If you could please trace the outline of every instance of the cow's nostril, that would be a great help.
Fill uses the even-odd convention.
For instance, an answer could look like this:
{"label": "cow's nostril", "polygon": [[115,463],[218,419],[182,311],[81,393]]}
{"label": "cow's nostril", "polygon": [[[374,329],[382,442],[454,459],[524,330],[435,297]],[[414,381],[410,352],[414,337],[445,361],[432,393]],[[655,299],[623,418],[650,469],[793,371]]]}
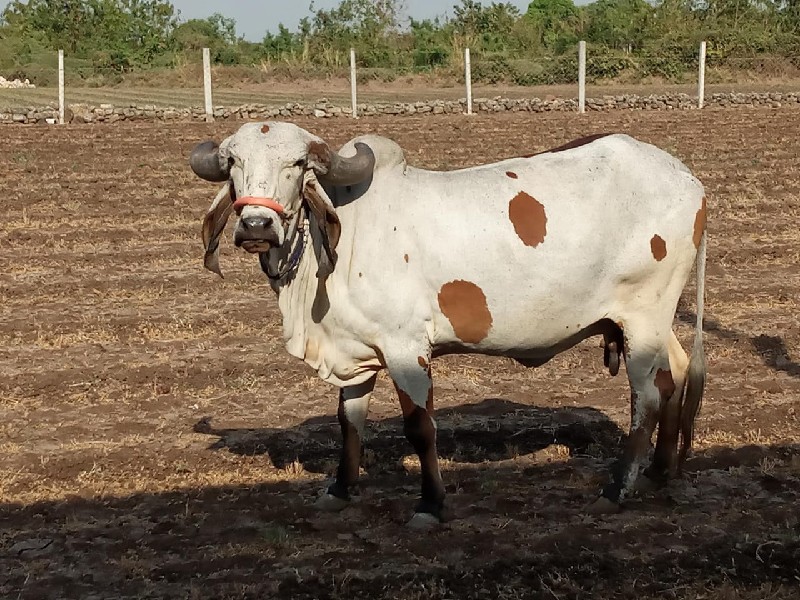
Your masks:
{"label": "cow's nostril", "polygon": [[245,228],[250,229],[265,229],[269,227],[272,223],[272,219],[267,217],[251,217],[242,219],[242,223]]}

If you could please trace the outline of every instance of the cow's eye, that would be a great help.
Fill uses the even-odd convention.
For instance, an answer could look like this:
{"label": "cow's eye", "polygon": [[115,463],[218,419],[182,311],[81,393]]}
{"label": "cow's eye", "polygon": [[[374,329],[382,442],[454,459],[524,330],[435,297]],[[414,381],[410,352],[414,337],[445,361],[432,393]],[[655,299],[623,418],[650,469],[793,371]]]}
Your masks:
{"label": "cow's eye", "polygon": [[304,158],[302,158],[295,161],[294,166],[297,167],[304,167],[306,164],[306,159]]}

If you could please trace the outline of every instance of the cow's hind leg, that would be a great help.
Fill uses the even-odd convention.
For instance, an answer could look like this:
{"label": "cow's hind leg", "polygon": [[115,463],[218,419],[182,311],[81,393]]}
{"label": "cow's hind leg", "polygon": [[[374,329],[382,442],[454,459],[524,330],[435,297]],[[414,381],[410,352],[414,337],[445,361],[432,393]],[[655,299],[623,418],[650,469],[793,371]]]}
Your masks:
{"label": "cow's hind leg", "polygon": [[603,490],[600,498],[592,507],[592,512],[606,512],[618,510],[621,503],[631,494],[639,474],[639,469],[649,450],[652,435],[659,420],[662,404],[669,400],[675,391],[675,386],[670,369],[668,345],[669,327],[660,335],[652,326],[641,331],[629,326],[626,330],[626,351],[625,356],[632,397],[631,404],[631,423],[629,435],[621,459],[614,469],[612,481]]}
{"label": "cow's hind leg", "polygon": [[684,391],[685,378],[688,366],[688,358],[673,331],[670,331],[668,345],[670,369],[675,387],[673,394],[663,403],[659,421],[656,445],[652,463],[645,471],[646,479],[642,479],[656,485],[663,484],[668,478],[677,476],[678,464],[677,450],[679,438],[681,408]]}
{"label": "cow's hind leg", "polygon": [[420,500],[415,509],[415,515],[409,523],[410,527],[423,528],[437,524],[443,520],[445,492],[439,468],[436,446],[436,424],[433,417],[433,392],[429,361],[429,354],[426,352],[421,354],[407,353],[393,359],[386,355],[387,365],[397,391],[404,419],[404,432],[419,458],[422,482]]}
{"label": "cow's hind leg", "polygon": [[337,511],[347,506],[349,502],[349,487],[356,483],[358,478],[364,429],[370,400],[377,378],[374,376],[362,384],[341,389],[339,398],[338,419],[341,429],[343,441],[342,451],[335,481],[328,489],[326,493],[317,500],[316,505],[320,510]]}

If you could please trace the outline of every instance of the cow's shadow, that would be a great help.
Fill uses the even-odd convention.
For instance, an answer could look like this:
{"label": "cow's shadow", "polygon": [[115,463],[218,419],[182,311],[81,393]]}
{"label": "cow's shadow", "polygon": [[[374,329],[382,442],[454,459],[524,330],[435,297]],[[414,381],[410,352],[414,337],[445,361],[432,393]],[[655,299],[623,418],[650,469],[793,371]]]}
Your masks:
{"label": "cow's shadow", "polygon": [[[585,455],[604,459],[616,455],[626,434],[601,411],[590,407],[548,408],[531,406],[491,397],[479,403],[437,410],[437,448],[439,457],[465,463],[497,462],[559,445],[572,457]],[[256,455],[267,454],[275,467],[285,468],[297,461],[309,472],[330,473],[338,457],[341,440],[339,426],[335,416],[312,417],[290,429],[270,428],[216,428],[207,416],[194,425],[194,431],[216,437],[210,448],[225,449],[239,455]],[[402,420],[398,417],[368,423],[364,450],[365,456],[364,465],[367,471],[394,468],[403,457],[413,452],[403,434]]]}
{"label": "cow's shadow", "polygon": [[[767,367],[777,372],[784,372],[793,377],[800,378],[800,363],[790,358],[790,353],[782,337],[761,334],[757,335],[749,335],[743,332],[728,328],[712,317],[705,315],[704,320],[704,330],[707,334],[711,334],[726,340],[732,340],[747,339],[751,345],[753,351]],[[677,318],[681,321],[693,325],[696,319],[696,313],[678,305]]]}

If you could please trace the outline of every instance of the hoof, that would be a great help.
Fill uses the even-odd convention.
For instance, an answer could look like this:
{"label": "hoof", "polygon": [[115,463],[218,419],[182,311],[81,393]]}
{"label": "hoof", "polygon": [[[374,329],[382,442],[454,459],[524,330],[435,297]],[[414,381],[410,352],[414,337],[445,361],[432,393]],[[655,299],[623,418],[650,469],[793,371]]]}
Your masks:
{"label": "hoof", "polygon": [[634,492],[641,494],[645,494],[652,493],[660,489],[664,486],[665,482],[663,479],[655,479],[643,474],[638,477],[634,485]]}
{"label": "hoof", "polygon": [[416,513],[407,524],[409,528],[417,530],[429,530],[437,527],[441,524],[439,518],[429,513]]}
{"label": "hoof", "polygon": [[602,495],[586,509],[588,513],[594,515],[598,515],[615,514],[620,512],[621,508],[620,504],[612,501]]}
{"label": "hoof", "polygon": [[326,492],[315,501],[314,507],[321,511],[330,512],[338,512],[350,505],[349,500],[343,499]]}

